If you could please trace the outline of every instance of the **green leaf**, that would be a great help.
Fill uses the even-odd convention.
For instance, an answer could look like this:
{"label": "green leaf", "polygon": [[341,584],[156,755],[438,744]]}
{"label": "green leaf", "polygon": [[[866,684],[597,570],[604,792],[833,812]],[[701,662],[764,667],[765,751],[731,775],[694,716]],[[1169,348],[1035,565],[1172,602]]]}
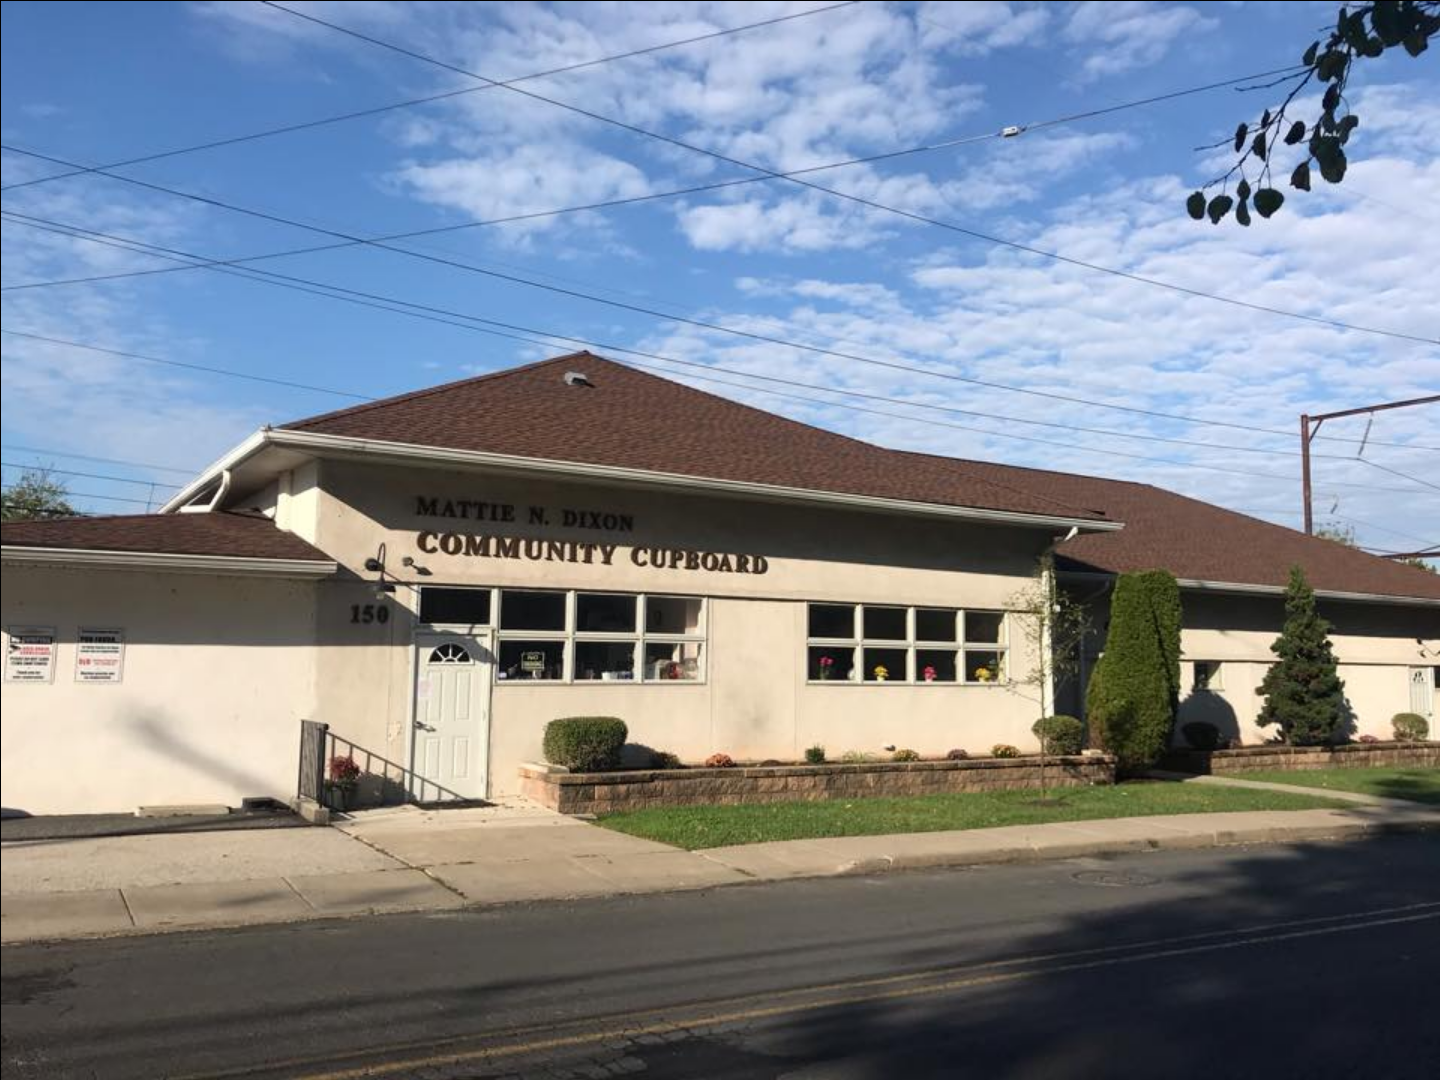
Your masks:
{"label": "green leaf", "polygon": [[1319,50],[1320,42],[1314,40],[1306,50],[1302,58],[1302,64],[1308,67],[1314,65]]}
{"label": "green leaf", "polygon": [[1320,59],[1316,67],[1316,74],[1319,79],[1326,82],[1336,79],[1343,75],[1348,66],[1348,59],[1345,53],[1331,48]]}
{"label": "green leaf", "polygon": [[1237,128],[1234,138],[1234,151],[1239,152],[1242,148],[1248,134],[1248,125],[1242,122]]}
{"label": "green leaf", "polygon": [[1377,0],[1372,15],[1372,25],[1386,47],[1399,44],[1404,35],[1399,14],[1400,5],[1399,0]]}
{"label": "green leaf", "polygon": [[1326,111],[1332,111],[1336,109],[1340,102],[1341,94],[1340,86],[1331,84],[1326,90],[1322,99],[1322,108]]}
{"label": "green leaf", "polygon": [[1246,201],[1242,198],[1236,206],[1236,219],[1238,224],[1247,227],[1251,225],[1251,219],[1248,206]]}
{"label": "green leaf", "polygon": [[1242,202],[1249,198],[1251,192],[1251,188],[1247,180],[1243,178],[1237,186],[1236,195]]}
{"label": "green leaf", "polygon": [[1261,161],[1265,161],[1267,157],[1267,149],[1265,132],[1261,131],[1255,137],[1252,144],[1252,150]]}
{"label": "green leaf", "polygon": [[1407,53],[1412,57],[1419,57],[1428,48],[1428,37],[1419,30],[1405,37],[1402,43]]}
{"label": "green leaf", "polygon": [[1206,207],[1206,199],[1202,191],[1196,191],[1187,198],[1186,205],[1187,212],[1193,219],[1198,221],[1204,219]]}
{"label": "green leaf", "polygon": [[1217,224],[1230,210],[1233,205],[1233,200],[1230,196],[1221,194],[1211,199],[1207,208],[1207,212],[1212,224]]}
{"label": "green leaf", "polygon": [[1272,116],[1271,112],[1268,108],[1264,110],[1260,126],[1263,128],[1268,128],[1271,122]]}
{"label": "green leaf", "polygon": [[1338,136],[1342,145],[1347,142],[1351,132],[1358,126],[1359,122],[1358,115],[1351,113],[1341,119],[1337,127]]}
{"label": "green leaf", "polygon": [[1291,186],[1297,189],[1307,191],[1311,190],[1309,162],[1300,162],[1291,175]]}
{"label": "green leaf", "polygon": [[1377,37],[1366,37],[1364,44],[1357,50],[1361,55],[1367,58],[1376,58],[1382,55],[1386,47],[1382,40]]}
{"label": "green leaf", "polygon": [[1280,208],[1284,201],[1284,193],[1272,188],[1262,188],[1255,192],[1253,202],[1256,210],[1263,218],[1269,218]]}
{"label": "green leaf", "polygon": [[1290,128],[1283,141],[1288,145],[1293,145],[1297,144],[1305,138],[1306,130],[1306,126],[1303,121],[1296,121]]}

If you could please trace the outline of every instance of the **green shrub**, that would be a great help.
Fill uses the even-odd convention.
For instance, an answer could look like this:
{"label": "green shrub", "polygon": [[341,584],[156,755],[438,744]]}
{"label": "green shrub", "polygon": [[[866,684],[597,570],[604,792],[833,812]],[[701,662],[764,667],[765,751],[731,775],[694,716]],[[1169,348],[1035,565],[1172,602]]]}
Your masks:
{"label": "green shrub", "polygon": [[684,768],[679,756],[671,752],[656,751],[653,756],[651,768],[658,770],[671,770]]}
{"label": "green shrub", "polygon": [[1084,729],[1081,720],[1067,715],[1059,714],[1039,719],[1032,727],[1032,733],[1036,735],[1046,753],[1058,755],[1070,755],[1079,754],[1083,746]]}
{"label": "green shrub", "polygon": [[1001,743],[994,745],[991,750],[992,756],[996,758],[1016,758],[1022,755],[1020,751],[1016,746]]}
{"label": "green shrub", "polygon": [[628,726],[617,717],[562,717],[550,722],[546,727],[543,740],[543,752],[547,761],[577,772],[605,771],[619,768],[621,761],[621,751],[628,738]]}
{"label": "green shrub", "polygon": [[1403,742],[1423,741],[1429,738],[1430,729],[1428,721],[1421,715],[1409,712],[1396,714],[1392,719],[1392,727],[1395,740]]}
{"label": "green shrub", "polygon": [[1169,743],[1178,699],[1181,614],[1179,590],[1174,576],[1165,570],[1119,575],[1113,592],[1109,628],[1104,651],[1090,679],[1086,697],[1087,715],[1097,743],[1116,756],[1120,769],[1129,773],[1145,769],[1157,762]]}
{"label": "green shrub", "polygon": [[1293,566],[1285,598],[1286,619],[1281,634],[1270,647],[1279,659],[1267,671],[1257,691],[1266,698],[1256,722],[1261,725],[1277,724],[1282,741],[1294,746],[1333,744],[1342,734],[1347,712],[1343,682],[1338,675],[1337,662],[1328,634],[1331,625],[1317,613],[1314,594],[1300,566]]}
{"label": "green shrub", "polygon": [[895,750],[892,756],[892,761],[899,763],[914,762],[921,760],[921,756],[916,750],[905,748]]}
{"label": "green shrub", "polygon": [[969,755],[967,751],[963,749],[958,748],[949,750],[946,756],[947,760],[955,761],[968,759]]}
{"label": "green shrub", "polygon": [[808,748],[804,753],[804,758],[807,763],[818,765],[826,762],[826,752],[823,746],[817,744]]}
{"label": "green shrub", "polygon": [[1212,751],[1219,748],[1221,739],[1220,732],[1217,726],[1205,721],[1195,721],[1184,724],[1181,728],[1182,735],[1190,748],[1201,751]]}
{"label": "green shrub", "polygon": [[869,763],[876,761],[877,759],[875,755],[867,752],[855,750],[847,750],[842,755],[840,759],[842,763],[850,764]]}

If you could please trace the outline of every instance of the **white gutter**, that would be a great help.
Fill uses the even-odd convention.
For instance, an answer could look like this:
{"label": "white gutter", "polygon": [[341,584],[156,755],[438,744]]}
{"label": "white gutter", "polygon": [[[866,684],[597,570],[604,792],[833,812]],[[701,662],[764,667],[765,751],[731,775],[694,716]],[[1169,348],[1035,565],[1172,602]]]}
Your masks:
{"label": "white gutter", "polygon": [[339,565],[333,560],[323,560],[159,553],[6,545],[0,548],[0,559],[7,563],[89,567],[93,566],[126,569],[298,578],[319,578],[336,574]]}
{"label": "white gutter", "polygon": [[[1228,594],[1282,596],[1287,592],[1286,586],[1246,583],[1235,583],[1182,578],[1177,578],[1179,588],[1196,591]],[[1313,589],[1314,595],[1319,599],[1412,606],[1440,607],[1440,599],[1433,598],[1366,593],[1319,589]],[[1113,580],[1117,574],[1091,571],[1076,571],[1058,570],[1061,577],[1082,580]]]}
{"label": "white gutter", "polygon": [[519,473],[618,482],[794,502],[834,505],[857,509],[999,523],[1109,531],[1121,529],[1121,522],[957,506],[686,475],[633,468],[447,448],[268,428],[257,433],[169,501],[163,509],[168,513],[203,488],[217,468],[234,468],[239,461],[268,445],[324,455],[363,457],[404,463],[413,462],[499,469]]}

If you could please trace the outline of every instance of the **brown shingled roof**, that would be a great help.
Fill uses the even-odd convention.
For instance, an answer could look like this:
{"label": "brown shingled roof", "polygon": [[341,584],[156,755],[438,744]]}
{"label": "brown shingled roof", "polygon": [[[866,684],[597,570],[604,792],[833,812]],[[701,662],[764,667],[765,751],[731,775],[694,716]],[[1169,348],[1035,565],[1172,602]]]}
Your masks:
{"label": "brown shingled roof", "polygon": [[[1062,492],[1037,492],[999,478],[985,478],[950,464],[941,468],[920,457],[902,457],[874,445],[769,413],[586,353],[579,353],[349,408],[284,425],[289,430],[679,474],[687,476],[1071,519],[1108,520]],[[573,370],[588,376],[591,386],[570,386],[563,376]]]}
{"label": "brown shingled roof", "polygon": [[291,560],[333,561],[328,555],[298,537],[276,527],[270,519],[256,514],[219,511],[210,513],[123,515],[4,522],[0,527],[0,546],[57,549]]}
{"label": "brown shingled roof", "polygon": [[[1323,591],[1440,600],[1440,576],[1146,484],[980,462],[955,461],[966,475],[975,475],[1045,493],[1059,494],[1099,508],[1126,524],[1120,531],[1080,535],[1056,548],[1062,569],[1118,573],[1164,568],[1180,579],[1220,583],[1285,587],[1291,565],[1302,565],[1313,588]],[[942,463],[952,460],[928,455],[912,455]]]}

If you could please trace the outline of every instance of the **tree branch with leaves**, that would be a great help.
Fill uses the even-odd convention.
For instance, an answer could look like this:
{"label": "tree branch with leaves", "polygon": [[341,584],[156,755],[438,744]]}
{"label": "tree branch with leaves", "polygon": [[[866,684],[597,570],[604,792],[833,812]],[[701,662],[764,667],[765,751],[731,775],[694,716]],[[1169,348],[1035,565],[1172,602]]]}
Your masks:
{"label": "tree branch with leaves", "polygon": [[[1192,218],[1218,224],[1233,212],[1236,223],[1246,227],[1252,223],[1251,210],[1268,219],[1284,205],[1285,196],[1272,179],[1278,165],[1281,176],[1289,168],[1289,184],[1295,190],[1310,191],[1313,171],[1330,184],[1342,183],[1348,167],[1347,144],[1360,122],[1346,95],[1355,62],[1375,58],[1398,46],[1414,58],[1427,51],[1429,38],[1440,28],[1440,0],[1375,0],[1352,9],[1341,7],[1335,27],[1326,39],[1313,41],[1303,54],[1298,70],[1264,86],[1244,88],[1251,91],[1290,85],[1281,103],[1265,109],[1257,123],[1239,123],[1232,139],[1199,149],[1210,150],[1229,144],[1238,157],[1228,170],[1187,197],[1186,210]],[[1300,93],[1313,84],[1323,85],[1319,114],[1312,119],[1291,117]],[[1301,147],[1302,156],[1293,167],[1280,163],[1287,147]]]}

